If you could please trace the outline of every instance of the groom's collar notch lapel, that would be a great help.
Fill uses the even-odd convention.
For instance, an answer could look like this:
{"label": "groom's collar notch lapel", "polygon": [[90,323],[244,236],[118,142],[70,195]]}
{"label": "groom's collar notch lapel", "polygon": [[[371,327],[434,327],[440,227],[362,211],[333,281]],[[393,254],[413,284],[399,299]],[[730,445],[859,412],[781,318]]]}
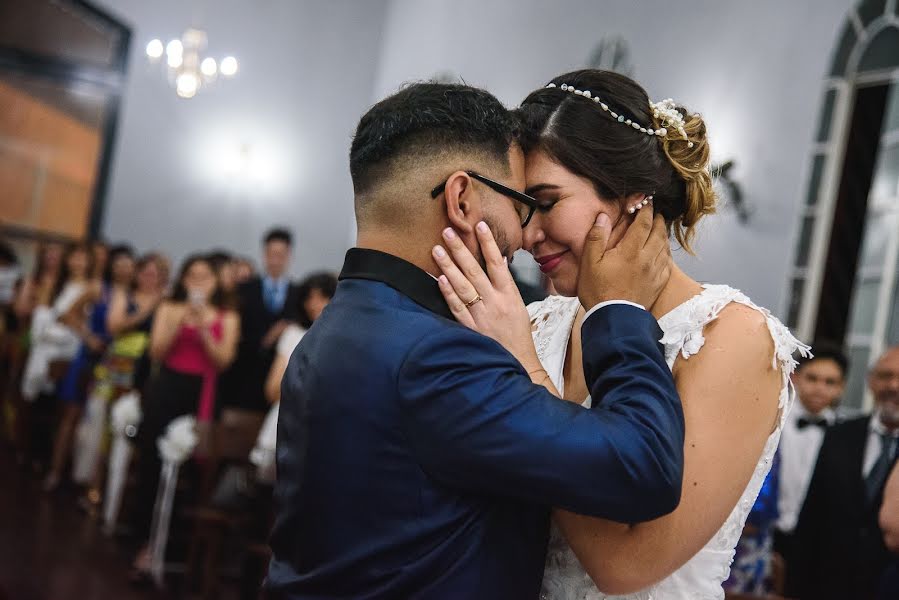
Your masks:
{"label": "groom's collar notch lapel", "polygon": [[428,310],[448,319],[454,319],[434,278],[418,267],[396,256],[375,250],[359,248],[352,248],[347,251],[343,268],[339,276],[339,280],[350,279],[359,279],[377,281],[386,284]]}

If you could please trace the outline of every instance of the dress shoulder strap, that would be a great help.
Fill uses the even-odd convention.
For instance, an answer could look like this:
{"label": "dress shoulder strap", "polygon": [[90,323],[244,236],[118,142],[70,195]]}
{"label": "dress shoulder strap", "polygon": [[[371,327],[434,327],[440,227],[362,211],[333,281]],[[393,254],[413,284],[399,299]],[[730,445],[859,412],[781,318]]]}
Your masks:
{"label": "dress shoulder strap", "polygon": [[705,327],[718,318],[723,310],[731,303],[739,303],[761,313],[764,317],[775,346],[774,367],[780,366],[790,375],[797,365],[794,354],[808,355],[810,348],[795,338],[792,334],[769,310],[754,304],[744,293],[725,285],[703,285],[703,291],[661,318],[659,322],[665,333],[662,342],[666,348],[666,352],[680,353],[685,359],[695,354],[703,347],[705,340],[703,334]]}

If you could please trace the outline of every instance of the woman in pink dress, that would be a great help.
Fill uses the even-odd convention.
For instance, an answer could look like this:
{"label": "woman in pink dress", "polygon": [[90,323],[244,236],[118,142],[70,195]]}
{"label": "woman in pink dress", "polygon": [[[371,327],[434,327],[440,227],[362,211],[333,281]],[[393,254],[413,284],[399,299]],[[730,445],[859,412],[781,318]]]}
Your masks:
{"label": "woman in pink dress", "polygon": [[[216,412],[214,404],[217,375],[231,363],[234,357],[240,326],[238,313],[225,304],[223,292],[212,264],[206,256],[192,256],[185,260],[171,297],[159,306],[151,328],[149,353],[159,369],[149,382],[142,402],[144,415],[139,431],[137,443],[140,448],[139,481],[134,523],[142,540],[148,538],[161,465],[155,442],[172,420],[184,415],[194,415],[199,423],[213,421]],[[135,578],[145,577],[149,566],[149,556],[145,545],[135,560]]]}

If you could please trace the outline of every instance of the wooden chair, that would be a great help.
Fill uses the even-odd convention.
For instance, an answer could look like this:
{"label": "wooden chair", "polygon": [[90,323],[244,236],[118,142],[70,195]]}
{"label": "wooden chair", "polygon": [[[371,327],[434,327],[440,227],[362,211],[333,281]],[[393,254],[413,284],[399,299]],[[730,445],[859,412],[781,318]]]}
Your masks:
{"label": "wooden chair", "polygon": [[191,540],[188,558],[188,584],[199,589],[201,598],[218,599],[222,570],[222,548],[229,535],[246,529],[253,518],[253,513],[219,506],[213,502],[217,483],[228,468],[251,470],[249,454],[253,447],[264,417],[260,414],[225,409],[219,422],[212,428],[211,453],[203,462],[202,486],[204,499],[192,513],[194,524],[194,533]]}

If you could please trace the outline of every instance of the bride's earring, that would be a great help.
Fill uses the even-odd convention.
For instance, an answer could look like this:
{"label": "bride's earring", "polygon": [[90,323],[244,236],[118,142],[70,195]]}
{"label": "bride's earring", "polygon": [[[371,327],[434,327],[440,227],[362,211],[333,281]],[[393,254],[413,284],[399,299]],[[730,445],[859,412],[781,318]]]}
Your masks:
{"label": "bride's earring", "polygon": [[649,202],[654,198],[653,194],[648,196],[644,197],[644,199],[636,204],[627,209],[629,214],[634,214],[641,209],[649,204]]}

